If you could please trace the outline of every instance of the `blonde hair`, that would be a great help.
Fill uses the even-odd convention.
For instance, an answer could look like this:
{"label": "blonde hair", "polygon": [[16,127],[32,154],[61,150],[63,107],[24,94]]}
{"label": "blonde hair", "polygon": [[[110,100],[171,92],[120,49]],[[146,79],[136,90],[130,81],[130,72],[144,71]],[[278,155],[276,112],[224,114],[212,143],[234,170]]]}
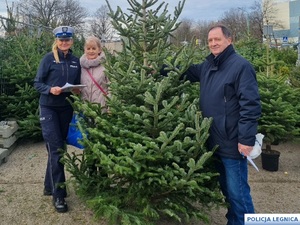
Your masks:
{"label": "blonde hair", "polygon": [[58,55],[58,51],[57,48],[58,50],[57,45],[56,40],[55,40],[52,46],[52,50],[56,63],[60,63],[59,57]]}
{"label": "blonde hair", "polygon": [[94,36],[89,36],[91,37],[87,37],[85,41],[84,48],[88,47],[87,46],[87,45],[91,44],[95,44],[100,48],[98,49],[102,50],[101,44],[101,40],[98,38]]}

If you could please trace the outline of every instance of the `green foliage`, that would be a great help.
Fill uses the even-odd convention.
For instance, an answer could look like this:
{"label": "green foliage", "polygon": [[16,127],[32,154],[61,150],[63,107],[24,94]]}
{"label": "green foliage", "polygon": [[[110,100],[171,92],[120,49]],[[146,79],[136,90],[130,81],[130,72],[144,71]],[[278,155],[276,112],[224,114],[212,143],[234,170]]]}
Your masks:
{"label": "green foliage", "polygon": [[290,71],[294,69],[297,58],[297,51],[291,48],[283,49],[269,48],[268,50],[266,45],[258,42],[256,39],[250,39],[244,39],[235,44],[238,53],[240,54],[251,62],[256,71],[263,72],[267,73],[267,76],[271,76],[275,74],[286,77],[290,75]]}
{"label": "green foliage", "polygon": [[291,139],[295,136],[299,135],[299,108],[300,108],[298,103],[299,99],[298,89],[292,87],[290,77],[290,69],[294,67],[290,61],[295,55],[294,50],[288,49],[271,49],[266,46],[262,58],[257,60],[261,72],[258,73],[258,80],[262,106],[262,115],[259,121],[259,131],[265,135],[266,148],[271,150],[271,144],[276,142],[277,143]]}
{"label": "green foliage", "polygon": [[299,134],[300,129],[296,127],[297,122],[299,124],[300,119],[299,112],[299,93],[298,95],[299,90],[292,88],[285,80],[278,76],[271,77],[267,77],[263,74],[258,74],[259,89],[260,91],[262,107],[262,115],[259,121],[259,131],[265,135],[264,141],[265,140],[269,149],[272,142],[277,141],[275,142],[285,141]]}
{"label": "green foliage", "polygon": [[[211,119],[202,117],[198,107],[199,87],[179,79],[181,75],[193,61],[195,46],[186,46],[176,51],[171,49],[167,40],[182,9],[181,4],[175,12],[175,16],[172,20],[161,3],[157,10],[152,8],[158,1],[143,1],[143,4],[130,0],[132,15],[124,15],[120,8],[114,13],[110,8],[110,13],[115,28],[123,38],[124,47],[122,52],[112,55],[107,52],[106,72],[110,80],[110,95],[108,99],[109,113],[104,113],[100,105],[88,103],[77,98],[73,105],[76,112],[84,114],[78,126],[83,131],[87,132],[82,143],[85,148],[82,154],[66,153],[64,159],[67,170],[72,174],[78,194],[86,200],[88,204],[99,218],[105,217],[110,224],[153,224],[164,217],[183,222],[194,217],[204,221],[208,221],[208,212],[212,206],[222,204],[223,198],[220,192],[217,180],[218,175],[212,167],[211,158],[213,151],[209,152],[206,148],[205,144],[209,134]],[[169,72],[167,77],[160,75],[163,63]]]}
{"label": "green foliage", "polygon": [[[85,149],[83,154],[79,156],[74,154],[66,155],[64,163],[76,181],[78,193],[86,198],[88,203],[94,210],[97,216],[107,218],[111,224],[150,224],[164,215],[180,221],[189,220],[192,216],[207,221],[207,211],[212,203],[220,203],[222,199],[217,184],[217,175],[210,166],[210,158],[213,152],[207,152],[205,145],[211,120],[206,118],[202,118],[197,108],[197,100],[192,104],[186,101],[188,96],[181,99],[177,97],[163,99],[157,92],[155,96],[146,92],[144,104],[139,106],[126,104],[110,105],[111,114],[101,114],[102,109],[98,105],[77,101],[74,106],[80,111],[84,112],[85,122],[81,121],[81,129],[87,131],[89,139],[85,138],[83,142]],[[171,84],[166,77],[167,82],[158,84],[163,89],[169,89]]]}
{"label": "green foliage", "polygon": [[72,47],[72,54],[78,57],[81,57],[84,52],[84,46],[85,38],[83,37],[78,37],[76,36],[72,39],[74,40],[73,44],[74,43]]}
{"label": "green foliage", "polygon": [[276,59],[277,60],[282,60],[287,67],[291,68],[295,66],[297,59],[297,50],[296,50],[292,48],[288,48],[278,49],[275,48],[271,50],[274,52],[274,56]]}
{"label": "green foliage", "polygon": [[29,137],[37,140],[41,140],[41,134],[39,126],[39,121],[37,116],[38,102],[39,94],[33,89],[33,82],[39,62],[47,49],[47,38],[38,38],[26,35],[19,35],[6,38],[2,43],[4,53],[2,56],[2,78],[1,82],[3,86],[0,97],[1,105],[1,115],[2,119],[10,118],[14,118],[17,120],[20,127],[17,134],[21,138],[27,138]]}
{"label": "green foliage", "polygon": [[272,49],[272,50],[274,53],[274,57],[277,61],[281,61],[284,62],[275,67],[276,72],[277,70],[278,75],[283,77],[288,78],[290,77],[291,82],[292,81],[294,80],[293,73],[295,71],[297,58],[297,51],[291,48],[285,48],[281,49]]}
{"label": "green foliage", "polygon": [[236,43],[235,46],[237,52],[249,61],[250,61],[253,66],[255,69],[257,71],[261,65],[259,61],[258,61],[263,55],[263,47],[261,43],[257,42],[257,40],[253,38],[246,38],[248,39],[243,39]]}
{"label": "green foliage", "polygon": [[300,88],[300,66],[295,66],[291,71],[289,78],[291,83],[293,87]]}

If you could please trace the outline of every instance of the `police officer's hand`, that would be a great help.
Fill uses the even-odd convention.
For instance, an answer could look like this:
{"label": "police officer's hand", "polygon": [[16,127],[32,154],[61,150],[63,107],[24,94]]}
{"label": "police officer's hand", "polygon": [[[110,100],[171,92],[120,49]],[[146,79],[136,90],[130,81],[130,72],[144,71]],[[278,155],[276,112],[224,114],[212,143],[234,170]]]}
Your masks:
{"label": "police officer's hand", "polygon": [[62,91],[63,90],[59,87],[57,86],[55,87],[51,87],[50,92],[51,94],[56,95],[60,95]]}

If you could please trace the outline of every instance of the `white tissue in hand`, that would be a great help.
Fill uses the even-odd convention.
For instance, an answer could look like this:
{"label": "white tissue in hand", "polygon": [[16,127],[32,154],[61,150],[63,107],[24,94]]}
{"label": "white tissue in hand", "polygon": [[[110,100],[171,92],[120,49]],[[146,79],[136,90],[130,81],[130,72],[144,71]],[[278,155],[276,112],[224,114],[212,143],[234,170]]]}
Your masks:
{"label": "white tissue in hand", "polygon": [[260,155],[262,151],[262,147],[264,135],[260,133],[258,133],[257,135],[256,133],[256,138],[255,145],[253,147],[252,152],[251,150],[250,155],[251,159],[255,159],[256,158]]}

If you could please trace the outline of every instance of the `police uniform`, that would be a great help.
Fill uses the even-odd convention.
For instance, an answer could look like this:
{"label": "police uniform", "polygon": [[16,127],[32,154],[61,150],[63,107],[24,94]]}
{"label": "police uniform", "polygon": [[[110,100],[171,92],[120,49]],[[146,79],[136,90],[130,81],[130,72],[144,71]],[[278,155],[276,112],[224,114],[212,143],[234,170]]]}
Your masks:
{"label": "police uniform", "polygon": [[[67,135],[70,121],[71,121],[73,113],[73,109],[68,99],[71,95],[71,92],[63,92],[57,96],[50,93],[51,87],[57,86],[61,87],[67,83],[74,84],[80,84],[80,79],[81,69],[79,59],[73,55],[70,49],[66,55],[59,49],[57,49],[60,62],[56,62],[52,51],[45,55],[41,61],[34,81],[34,87],[40,94],[39,104],[40,114],[40,120],[43,136],[48,153],[48,159],[44,185],[44,195],[53,195],[53,199],[66,197],[66,189],[64,186],[65,179],[64,166],[60,161],[61,157],[60,149],[66,150],[65,142]],[[66,26],[61,26],[53,30],[55,37],[61,39],[72,38],[74,31],[72,27]]]}

